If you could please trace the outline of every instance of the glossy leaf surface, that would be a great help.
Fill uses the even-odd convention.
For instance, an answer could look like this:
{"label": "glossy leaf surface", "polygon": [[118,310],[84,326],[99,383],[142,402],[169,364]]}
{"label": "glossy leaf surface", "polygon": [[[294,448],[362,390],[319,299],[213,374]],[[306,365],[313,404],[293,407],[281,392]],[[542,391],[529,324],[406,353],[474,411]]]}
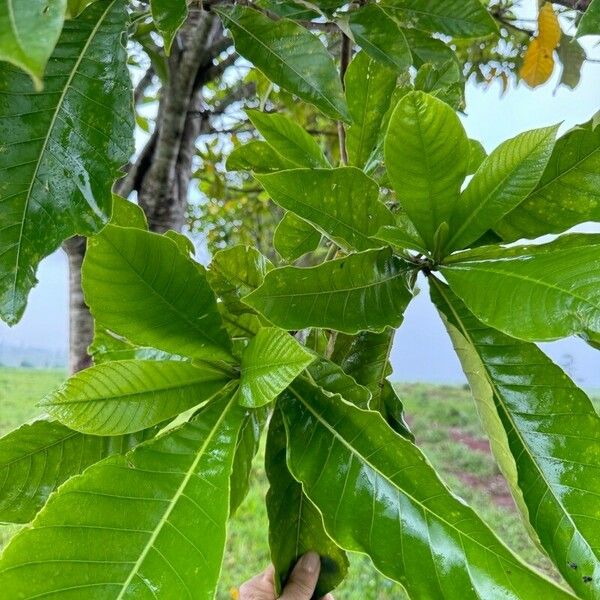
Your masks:
{"label": "glossy leaf surface", "polygon": [[548,233],[560,233],[579,223],[600,220],[600,127],[594,127],[591,121],[568,132],[557,141],[545,171],[536,187],[521,204],[493,228],[508,242],[524,238],[532,239]]}
{"label": "glossy leaf surface", "polygon": [[319,357],[308,367],[308,371],[314,383],[328,392],[341,395],[344,399],[361,408],[368,408],[371,397],[371,392],[364,386],[357,383],[355,379],[344,371],[341,366],[323,357]]}
{"label": "glossy leaf surface", "polygon": [[25,2],[17,0],[0,0],[0,61],[7,61],[28,73],[32,78],[38,91],[42,88],[42,80],[46,64],[60,35],[63,24],[67,4],[66,0],[29,0]]}
{"label": "glossy leaf surface", "polygon": [[295,122],[282,114],[248,110],[246,111],[251,122],[272,148],[288,162],[296,166],[329,168],[329,163],[314,138]]}
{"label": "glossy leaf surface", "polygon": [[[337,396],[328,396],[303,380],[299,380],[279,399],[288,437],[288,464],[293,476],[302,482],[304,492],[322,513],[326,531],[343,549],[367,553],[379,571],[404,585],[411,597],[460,599],[473,598],[511,598],[516,600],[538,594],[558,599],[572,597],[553,583],[532,571],[508,550],[472,510],[449,492],[421,452],[409,441],[394,433],[377,413],[358,409]],[[308,444],[312,452],[305,452]]]}
{"label": "glossy leaf surface", "polygon": [[382,124],[396,84],[396,77],[393,70],[380,62],[371,58],[364,52],[359,52],[352,60],[345,74],[345,86],[347,101],[352,123],[346,130],[346,148],[350,164],[360,168],[366,165],[377,144],[381,134]]}
{"label": "glossy leaf surface", "polygon": [[320,598],[332,590],[345,578],[348,568],[348,560],[345,553],[332,541],[324,530],[321,514],[304,493],[301,485],[290,474],[286,461],[286,434],[280,411],[276,410],[271,420],[266,451],[265,466],[270,486],[266,498],[267,509],[269,518],[269,541],[272,562],[275,567],[276,585],[278,590],[282,589],[299,557],[311,550],[320,553],[321,569],[314,596]]}
{"label": "glossy leaf surface", "polygon": [[490,438],[493,450],[525,519],[529,521],[541,543],[565,578],[582,598],[596,598],[600,591],[600,520],[595,509],[600,492],[600,419],[588,397],[535,345],[514,339],[483,325],[443,283],[435,281],[431,286],[432,297],[443,317],[457,353],[469,380],[482,422]]}
{"label": "glossy leaf surface", "polygon": [[112,454],[123,454],[139,443],[154,436],[156,427],[130,435],[104,437],[87,435],[74,431],[55,421],[41,419],[21,426],[0,439],[0,522],[25,523],[31,521],[42,507],[50,494],[69,478],[80,473],[89,466]]}
{"label": "glossy leaf surface", "polygon": [[272,267],[272,263],[256,249],[248,246],[238,245],[216,252],[214,256],[207,274],[212,288],[223,301],[231,313],[238,314],[250,311],[249,307],[241,302],[241,298],[257,288],[263,281],[266,274]]}
{"label": "glossy leaf surface", "polygon": [[252,9],[240,5],[233,7],[222,7],[216,10],[232,33],[237,51],[265,74],[270,80],[304,100],[313,104],[327,116],[337,119],[348,120],[347,110],[339,77],[333,60],[318,38],[291,20],[285,19],[274,21]]}
{"label": "glossy leaf surface", "polygon": [[452,264],[440,269],[453,290],[476,316],[486,324],[517,338],[532,341],[552,340],[576,334],[592,336],[600,331],[600,236],[592,234],[572,234],[543,245],[516,246],[512,248],[488,247],[468,253],[453,255]]}
{"label": "glossy leaf surface", "polygon": [[310,223],[298,217],[293,212],[287,212],[282,219],[275,230],[273,238],[273,245],[282,258],[289,262],[293,262],[305,254],[315,250],[318,246],[321,240],[321,233],[314,228]]}
{"label": "glossy leaf surface", "polygon": [[288,333],[280,329],[269,327],[262,327],[250,342],[243,355],[241,365],[241,375],[239,391],[239,401],[242,406],[256,408],[270,403],[315,359],[314,355],[303,347]]}
{"label": "glossy leaf surface", "polygon": [[0,564],[0,584],[4,594],[11,598],[28,598],[38,596],[97,598],[100,593],[107,598],[153,597],[166,594],[175,598],[211,599],[214,595],[223,553],[226,523],[229,511],[229,480],[234,450],[242,417],[239,409],[229,396],[209,406],[191,422],[133,450],[125,456],[111,457],[87,469],[83,475],[73,478],[63,485],[38,515],[30,527],[16,535],[4,552]]}
{"label": "glossy leaf surface", "polygon": [[267,142],[256,140],[237,147],[228,156],[226,162],[227,171],[253,171],[258,173],[275,171],[293,168],[297,165],[286,159],[276,151]]}
{"label": "glossy leaf surface", "polygon": [[480,0],[383,0],[380,4],[383,8],[398,17],[405,24],[420,30],[428,31],[434,33],[441,33],[458,38],[468,38],[485,37],[497,33],[498,29],[493,19]]}
{"label": "glossy leaf surface", "polygon": [[462,194],[452,217],[452,236],[448,243],[449,251],[463,248],[478,239],[508,213],[519,205],[535,187],[543,173],[553,148],[557,127],[548,127],[523,133],[503,143],[484,160],[467,187]]}
{"label": "glossy leaf surface", "polygon": [[152,15],[156,28],[163,38],[166,53],[169,54],[174,39],[177,32],[184,22],[187,16],[187,0],[151,0],[150,4]]}
{"label": "glossy leaf surface", "polygon": [[470,149],[468,139],[456,114],[448,105],[436,98],[421,92],[411,92],[402,99],[393,112],[385,140],[385,159],[387,171],[400,203],[431,250],[434,246],[434,236],[444,222],[449,223],[458,198],[460,187],[467,173]]}
{"label": "glossy leaf surface", "polygon": [[361,330],[382,330],[388,325],[397,326],[402,322],[404,310],[411,298],[405,280],[406,265],[388,250],[368,251],[351,255],[345,258],[330,261],[313,268],[284,267],[270,271],[265,278],[264,283],[243,300],[257,310],[274,324],[284,329],[293,330],[309,327],[324,327],[348,333],[355,333]]}
{"label": "glossy leaf surface", "polygon": [[62,241],[78,233],[88,235],[98,230],[108,221],[111,210],[111,188],[121,166],[128,160],[133,148],[133,122],[130,80],[126,64],[127,55],[121,40],[128,19],[124,0],[95,3],[78,19],[67,22],[47,71],[45,90],[35,94],[29,77],[8,64],[0,64],[0,138],[3,150],[0,154],[0,167],[3,177],[0,197],[0,316],[10,324],[16,323],[24,312],[28,291],[36,284],[35,273],[39,261],[58,247]]}
{"label": "glossy leaf surface", "polygon": [[365,250],[382,245],[370,238],[384,225],[391,225],[394,221],[394,217],[387,207],[379,200],[379,188],[376,182],[355,167],[341,167],[334,169],[297,169],[256,176],[274,202],[312,224],[327,237],[346,250]]}
{"label": "glossy leaf surface", "polygon": [[51,415],[74,430],[97,435],[112,435],[136,432],[175,416],[213,397],[228,383],[229,379],[223,372],[209,367],[197,366],[181,361],[152,361],[123,360],[101,364],[79,372],[71,377],[57,390],[46,396],[40,403]]}
{"label": "glossy leaf surface", "polygon": [[381,62],[394,69],[402,71],[408,68],[412,63],[412,58],[408,44],[404,35],[394,20],[376,4],[366,4],[356,11],[351,12],[349,18],[349,26],[356,42],[370,57]]}
{"label": "glossy leaf surface", "polygon": [[89,240],[83,267],[83,284],[86,301],[95,319],[103,325],[137,345],[154,347],[171,353],[213,360],[227,360],[231,358],[229,341],[217,309],[215,296],[207,281],[205,269],[181,253],[177,245],[166,237],[136,229],[109,225],[97,236]]}

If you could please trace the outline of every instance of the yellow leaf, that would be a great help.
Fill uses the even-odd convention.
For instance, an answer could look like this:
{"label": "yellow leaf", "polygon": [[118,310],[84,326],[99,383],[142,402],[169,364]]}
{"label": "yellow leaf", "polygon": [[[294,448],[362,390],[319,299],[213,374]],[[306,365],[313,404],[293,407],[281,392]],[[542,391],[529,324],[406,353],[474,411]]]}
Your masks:
{"label": "yellow leaf", "polygon": [[519,72],[521,77],[529,86],[534,87],[541,85],[549,79],[553,71],[554,65],[553,50],[541,45],[537,37],[531,41],[524,58],[523,64]]}
{"label": "yellow leaf", "polygon": [[553,50],[557,48],[560,42],[561,36],[561,29],[556,15],[550,2],[546,2],[539,12],[538,19],[538,34],[537,38],[541,46]]}

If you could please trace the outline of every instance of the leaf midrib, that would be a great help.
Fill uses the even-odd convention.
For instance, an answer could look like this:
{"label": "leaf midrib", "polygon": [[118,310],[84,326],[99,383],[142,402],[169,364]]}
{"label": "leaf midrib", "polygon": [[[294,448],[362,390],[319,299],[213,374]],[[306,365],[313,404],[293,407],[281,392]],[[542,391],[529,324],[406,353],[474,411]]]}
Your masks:
{"label": "leaf midrib", "polygon": [[[516,424],[511,414],[506,407],[498,390],[494,382],[489,373],[488,365],[479,357],[479,353],[475,351],[481,363],[484,367],[485,377],[492,391],[494,397],[498,399],[498,404],[511,424],[514,432],[517,434],[522,447],[526,453],[536,470],[557,504],[565,515],[575,531],[579,534],[581,540],[583,540],[591,554],[599,558],[579,529],[572,516],[563,503],[555,494],[554,490],[546,478],[545,473],[538,463],[531,451],[529,446],[524,440],[520,429]],[[443,298],[447,306],[460,326],[462,333],[468,342],[475,349],[476,345],[463,324],[462,320],[449,301],[444,293],[444,291],[434,278],[429,279],[434,282],[435,287]],[[516,472],[518,473],[518,468],[516,464],[516,459],[507,441],[509,453],[515,463]]]}
{"label": "leaf midrib", "polygon": [[87,53],[91,44],[105,20],[107,15],[114,5],[117,0],[112,0],[107,6],[90,33],[88,38],[71,71],[58,101],[45,137],[31,178],[31,182],[26,195],[21,221],[21,225],[17,243],[17,252],[15,260],[15,268],[12,289],[12,297],[14,303],[17,295],[16,289],[18,277],[21,251],[26,219],[26,215],[28,211],[34,184],[37,180],[37,176],[48,144],[53,132],[58,116],[61,111],[64,101],[83,59]]}
{"label": "leaf midrib", "polygon": [[[308,405],[292,386],[289,388],[294,395],[315,417],[318,421],[354,455],[358,457],[363,463],[368,466],[391,485],[421,508],[425,512],[433,516],[435,519],[444,523],[451,529],[457,532],[458,536],[467,538],[476,545],[482,548],[486,551],[496,556],[500,561],[504,561],[522,570],[528,572],[524,564],[521,564],[518,558],[512,555],[512,551],[498,538],[498,544],[507,549],[508,557],[500,555],[491,548],[484,545],[475,538],[462,531],[429,508],[409,493],[392,481],[354,448],[318,413],[309,404]],[[552,583],[535,570],[531,572],[540,578]],[[368,412],[354,406],[352,407],[363,412]],[[518,562],[513,562],[515,558]]]}
{"label": "leaf midrib", "polygon": [[139,570],[171,514],[184,492],[207,448],[220,428],[221,424],[224,420],[234,403],[233,400],[237,394],[232,393],[227,405],[211,429],[184,477],[163,515],[154,529],[149,539],[122,586],[118,596],[115,600],[123,600],[128,589],[134,577],[138,574]]}

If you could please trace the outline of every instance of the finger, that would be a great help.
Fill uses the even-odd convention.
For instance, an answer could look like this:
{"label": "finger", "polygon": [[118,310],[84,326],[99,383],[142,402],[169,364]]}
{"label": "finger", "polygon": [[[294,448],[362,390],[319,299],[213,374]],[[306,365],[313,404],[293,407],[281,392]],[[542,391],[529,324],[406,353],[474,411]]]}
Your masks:
{"label": "finger", "polygon": [[327,594],[320,599],[322,600],[334,600],[334,596],[330,593]]}
{"label": "finger", "polygon": [[318,554],[314,552],[308,552],[300,558],[293,570],[280,598],[280,600],[311,600],[317,583],[320,570],[320,559]]}
{"label": "finger", "polygon": [[272,565],[271,565],[262,573],[256,576],[242,585],[239,590],[239,600],[276,600],[276,596],[273,577],[274,569]]}

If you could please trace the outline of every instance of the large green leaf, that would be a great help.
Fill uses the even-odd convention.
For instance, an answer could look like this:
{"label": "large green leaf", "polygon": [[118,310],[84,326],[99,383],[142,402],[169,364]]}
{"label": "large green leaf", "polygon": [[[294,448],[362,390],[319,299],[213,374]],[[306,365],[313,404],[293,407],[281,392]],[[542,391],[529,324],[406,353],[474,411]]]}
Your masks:
{"label": "large green leaf", "polygon": [[557,126],[525,132],[503,143],[484,160],[467,187],[461,195],[460,200],[452,216],[451,227],[452,235],[446,247],[450,251],[463,248],[479,238],[503,217],[522,202],[537,184],[547,164],[553,149]]}
{"label": "large green leaf", "polygon": [[354,37],[355,42],[372,58],[381,62],[392,68],[403,71],[412,64],[411,52],[405,37],[395,21],[383,10],[377,4],[367,4],[358,10],[350,13],[349,20],[349,27]]}
{"label": "large green leaf", "polygon": [[62,30],[67,4],[67,0],[29,0],[25,2],[18,0],[0,0],[0,61],[7,61],[25,71],[31,76],[38,91],[42,88],[42,80],[45,68],[48,61]]}
{"label": "large green leaf", "polygon": [[276,228],[273,237],[273,245],[282,258],[289,262],[293,262],[305,254],[314,250],[318,247],[321,240],[321,233],[314,228],[310,223],[298,217],[293,213],[287,212]]}
{"label": "large green leaf", "polygon": [[470,384],[484,427],[488,434],[497,460],[526,519],[537,533],[541,543],[565,578],[582,598],[597,598],[600,593],[600,519],[596,509],[600,495],[600,419],[589,399],[575,384],[534,345],[514,339],[485,326],[470,313],[459,299],[441,282],[433,280],[431,284],[432,297],[440,311]]}
{"label": "large green leaf", "polygon": [[247,114],[254,126],[270,145],[285,161],[297,166],[308,167],[321,167],[326,168],[330,166],[321,149],[313,137],[309,134],[298,124],[284,115],[276,113],[268,113],[248,109]]}
{"label": "large green leaf", "polygon": [[187,0],[151,0],[151,10],[153,19],[156,27],[163,38],[165,51],[167,55],[169,54],[173,41],[178,30],[184,23],[188,13],[187,4]]}
{"label": "large green leaf", "polygon": [[228,396],[212,403],[191,422],[135,449],[124,456],[114,456],[92,466],[63,485],[29,527],[18,533],[5,550],[0,561],[0,589],[7,598],[53,597],[58,598],[152,598],[159,594],[174,598],[213,599],[220,571],[229,506],[229,483],[232,460],[242,416],[235,402]]}
{"label": "large green leaf", "polygon": [[468,139],[455,112],[441,100],[421,92],[412,92],[403,97],[393,112],[385,140],[385,159],[387,171],[400,203],[430,249],[434,249],[436,233],[443,223],[449,224],[457,203],[461,185],[467,173],[470,149]]}
{"label": "large green leaf", "polygon": [[464,91],[465,83],[459,64],[454,60],[448,60],[445,64],[437,65],[428,63],[421,66],[418,71],[415,78],[414,85],[415,90],[420,90],[435,96],[456,110],[464,109],[465,105]]}
{"label": "large green leaf", "polygon": [[23,425],[0,439],[0,522],[25,523],[31,521],[42,507],[50,494],[69,478],[80,473],[89,466],[112,454],[123,454],[142,441],[155,435],[156,427],[135,434],[109,437],[87,435],[74,431],[55,421],[37,420],[32,423]]}
{"label": "large green leaf", "polygon": [[71,376],[58,390],[47,395],[40,403],[50,414],[72,429],[85,433],[99,435],[112,435],[136,432],[161,422],[204,402],[219,393],[230,379],[224,372],[205,366],[195,366],[190,363],[181,361],[161,361],[122,360],[100,364]]}
{"label": "large green leaf", "polygon": [[209,268],[207,275],[212,288],[226,305],[229,311],[235,314],[250,312],[249,307],[241,302],[241,298],[255,289],[263,282],[265,274],[272,268],[272,263],[256,249],[252,247],[241,245],[237,245],[217,252],[214,256]]}
{"label": "large green leaf", "polygon": [[272,81],[306,101],[311,103],[328,116],[337,119],[348,120],[348,113],[339,76],[333,60],[318,38],[296,23],[287,19],[275,21],[250,8],[238,5],[234,7],[221,7],[215,10],[223,19],[233,36],[236,50],[259,69]]}
{"label": "large green leaf", "polygon": [[[128,160],[133,148],[133,121],[130,79],[126,65],[127,55],[121,39],[128,19],[124,0],[96,3],[76,20],[67,22],[47,71],[45,91],[33,94],[32,83],[25,74],[6,64],[0,64],[0,170],[2,177],[0,194],[0,316],[10,324],[17,323],[24,310],[28,292],[36,282],[35,273],[39,261],[58,247],[62,241],[76,234],[92,234],[107,222],[111,209],[111,188],[121,166]],[[25,6],[30,1],[18,3]]]}
{"label": "large green leaf", "polygon": [[345,74],[345,87],[347,100],[352,123],[346,130],[346,147],[350,164],[360,168],[364,167],[376,146],[379,138],[383,120],[389,105],[396,83],[396,76],[393,70],[378,61],[372,59],[364,52],[359,52],[352,60]]}
{"label": "large green leaf", "polygon": [[401,28],[408,42],[413,58],[413,65],[418,68],[425,64],[430,63],[436,65],[442,65],[451,60],[458,62],[458,58],[451,48],[441,40],[431,36],[424,32],[413,28]]}
{"label": "large green leaf", "polygon": [[403,319],[403,312],[412,297],[405,280],[406,266],[402,260],[392,255],[389,249],[368,251],[350,255],[344,258],[326,262],[316,267],[309,268],[285,267],[270,271],[259,288],[244,298],[244,301],[264,315],[272,323],[285,329],[294,330],[309,327],[324,327],[348,333],[355,333],[362,330],[381,331],[388,325],[399,326]]}
{"label": "large green leaf", "polygon": [[267,509],[269,518],[269,541],[272,562],[275,567],[276,585],[278,592],[283,587],[298,559],[308,551],[317,551],[321,558],[321,570],[314,596],[320,598],[332,590],[345,578],[348,568],[348,560],[346,554],[332,541],[324,530],[321,514],[304,493],[301,485],[290,474],[286,461],[286,434],[280,410],[276,410],[271,420],[267,442],[265,466],[270,485],[266,498]]}
{"label": "large green leaf", "polygon": [[471,38],[484,37],[498,33],[497,25],[480,0],[382,0],[379,5],[400,19],[404,25],[408,25],[417,29],[436,33],[440,33],[457,38]]}
{"label": "large green leaf", "polygon": [[592,0],[582,16],[578,26],[576,36],[580,37],[588,35],[600,35],[600,0]]}
{"label": "large green leaf", "polygon": [[492,246],[454,255],[441,270],[453,290],[476,316],[486,324],[519,339],[533,341],[552,340],[576,334],[593,336],[600,331],[600,234],[571,234],[544,245],[533,245],[504,248]]}
{"label": "large green leaf", "polygon": [[308,371],[313,382],[328,392],[338,394],[348,401],[361,408],[368,408],[372,396],[370,391],[364,386],[357,383],[355,379],[344,371],[341,366],[323,357],[320,357],[308,367]]}
{"label": "large green leaf", "polygon": [[355,167],[342,167],[334,169],[296,169],[267,174],[255,175],[275,203],[308,221],[334,242],[346,250],[365,250],[382,245],[370,237],[376,234],[381,226],[394,224],[394,217],[387,207],[379,200],[379,188],[376,182]]}
{"label": "large green leaf", "polygon": [[377,413],[362,410],[299,379],[279,400],[288,438],[288,465],[293,476],[301,482],[305,493],[321,512],[327,533],[344,549],[368,554],[379,571],[403,585],[411,597],[457,599],[507,598],[516,599],[547,597],[556,599],[573,597],[553,583],[532,571],[504,546],[473,510],[450,493],[422,453],[408,440],[394,433]]}
{"label": "large green leaf", "polygon": [[241,363],[241,374],[239,392],[239,401],[242,406],[256,408],[270,403],[311,363],[315,360],[315,356],[309,351],[302,347],[291,335],[280,329],[269,327],[262,327],[250,342],[243,355]]}
{"label": "large green leaf", "polygon": [[297,165],[281,156],[271,145],[264,141],[256,140],[237,147],[228,156],[226,162],[226,168],[230,171],[253,171],[261,173],[293,168]]}
{"label": "large green leaf", "polygon": [[514,210],[493,228],[508,242],[523,238],[532,239],[545,234],[562,232],[579,223],[590,221],[600,221],[600,127],[593,128],[593,120],[570,131],[557,141],[545,171],[537,186],[527,198]]}
{"label": "large green leaf", "polygon": [[137,229],[108,225],[99,236],[89,239],[83,267],[83,285],[86,302],[99,323],[137,345],[154,347],[170,353],[204,359],[232,360],[229,341],[217,309],[215,296],[207,281],[205,268],[183,255],[173,241],[163,236]]}
{"label": "large green leaf", "polygon": [[[368,389],[371,395],[368,407],[381,413],[392,428],[397,432],[404,436],[412,439],[412,435],[404,419],[402,403],[388,379],[393,370],[389,359],[394,339],[394,330],[389,328],[380,333],[362,332],[355,336],[337,335],[332,360],[339,364],[344,371],[360,384]],[[338,391],[345,400],[352,400]]]}

